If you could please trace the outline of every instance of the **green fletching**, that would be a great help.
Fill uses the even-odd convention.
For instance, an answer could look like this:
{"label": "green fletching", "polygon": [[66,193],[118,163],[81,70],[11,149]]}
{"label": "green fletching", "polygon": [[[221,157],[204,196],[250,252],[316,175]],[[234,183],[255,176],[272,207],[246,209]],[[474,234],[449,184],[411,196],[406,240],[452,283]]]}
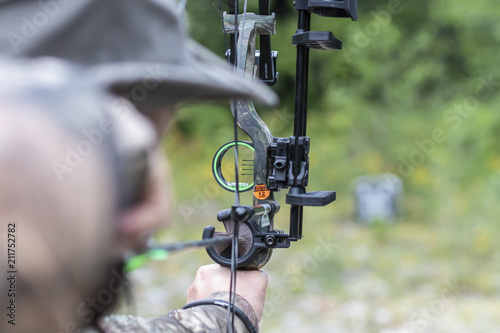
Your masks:
{"label": "green fletching", "polygon": [[166,250],[160,249],[153,249],[155,250],[150,250],[148,253],[150,257],[151,260],[163,261],[168,259],[168,253]]}
{"label": "green fletching", "polygon": [[147,252],[133,257],[128,260],[125,265],[125,271],[128,273],[146,265],[150,260],[155,260],[160,261],[168,259],[168,252],[162,249],[155,249]]}

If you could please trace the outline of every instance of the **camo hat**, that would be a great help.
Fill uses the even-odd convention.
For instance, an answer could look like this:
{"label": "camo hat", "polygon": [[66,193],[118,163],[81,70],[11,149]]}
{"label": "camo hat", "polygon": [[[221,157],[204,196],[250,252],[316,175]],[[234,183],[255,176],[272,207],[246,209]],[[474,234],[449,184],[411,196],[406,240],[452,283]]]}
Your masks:
{"label": "camo hat", "polygon": [[253,99],[257,102],[274,106],[278,101],[276,94],[265,85],[236,76],[226,62],[192,40],[188,38],[182,26],[175,4],[169,0],[0,0],[0,55],[18,58],[48,56],[64,59],[87,68],[86,74],[98,84],[102,84],[114,93],[127,97],[135,104],[147,108],[184,100],[228,99],[232,98]]}

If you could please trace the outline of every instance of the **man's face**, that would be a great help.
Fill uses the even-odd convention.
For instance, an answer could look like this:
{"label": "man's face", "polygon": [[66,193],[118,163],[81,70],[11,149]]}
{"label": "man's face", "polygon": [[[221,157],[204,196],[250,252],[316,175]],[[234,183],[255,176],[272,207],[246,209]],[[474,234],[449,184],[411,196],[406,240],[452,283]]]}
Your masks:
{"label": "man's face", "polygon": [[106,255],[112,252],[114,208],[114,191],[111,181],[112,175],[105,161],[105,155],[97,149],[85,157],[82,162],[62,179],[58,179],[52,167],[54,161],[65,162],[68,147],[79,143],[47,115],[51,113],[32,110],[20,103],[8,102],[4,97],[0,110],[0,207],[1,225],[8,223],[15,224],[18,238],[16,249],[18,267],[17,284],[17,297],[19,304],[24,304],[22,308],[18,308],[18,317],[27,319],[18,322],[19,331],[57,331],[71,320],[77,322],[83,318],[75,316],[77,305],[84,300],[87,294],[97,288],[108,272],[110,259]]}

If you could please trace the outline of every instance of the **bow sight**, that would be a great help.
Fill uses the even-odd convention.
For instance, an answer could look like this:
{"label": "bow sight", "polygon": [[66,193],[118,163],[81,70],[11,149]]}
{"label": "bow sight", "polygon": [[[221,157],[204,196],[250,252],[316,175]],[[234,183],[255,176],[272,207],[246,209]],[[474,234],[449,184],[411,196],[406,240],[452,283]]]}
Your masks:
{"label": "bow sight", "polygon": [[[242,249],[236,260],[237,267],[241,269],[257,269],[265,265],[269,259],[274,248],[288,248],[291,241],[297,241],[302,238],[303,206],[324,206],[334,201],[336,196],[334,191],[305,192],[308,184],[310,138],[306,136],[309,49],[330,50],[342,50],[342,41],[338,39],[329,31],[310,31],[311,13],[328,17],[347,17],[357,21],[357,0],[295,0],[295,8],[298,12],[298,29],[291,39],[297,50],[296,63],[296,80],[293,136],[282,138],[273,137],[266,124],[260,119],[251,101],[231,101],[231,108],[234,116],[242,130],[251,138],[252,143],[235,141],[225,145],[216,153],[213,163],[213,173],[218,183],[227,190],[236,192],[254,189],[253,206],[243,206],[238,203],[231,208],[220,212],[217,217],[226,227],[226,236],[232,235],[237,228],[230,224],[242,222],[241,228],[247,235],[247,245],[243,244]],[[224,30],[230,34],[230,48],[226,54],[239,72],[250,78],[256,75],[269,85],[274,85],[279,77],[276,68],[277,52],[271,49],[270,35],[275,33],[275,16],[269,11],[269,0],[259,0],[259,14],[247,13],[236,15],[234,3],[229,8],[229,13],[224,13]],[[223,176],[223,158],[229,148],[238,150],[238,146],[245,148],[253,153],[253,159],[246,157],[241,163],[246,176],[253,173],[253,182],[240,183],[237,174],[234,181],[229,181]],[[289,233],[274,229],[273,216],[279,211],[280,205],[274,198],[273,192],[289,188],[285,203],[290,205],[290,222]],[[231,248],[227,247],[208,247],[207,252],[214,261],[226,267],[232,266]],[[215,229],[212,225],[204,229],[203,238],[208,239],[214,237]],[[255,50],[256,35],[260,36],[260,50]]]}

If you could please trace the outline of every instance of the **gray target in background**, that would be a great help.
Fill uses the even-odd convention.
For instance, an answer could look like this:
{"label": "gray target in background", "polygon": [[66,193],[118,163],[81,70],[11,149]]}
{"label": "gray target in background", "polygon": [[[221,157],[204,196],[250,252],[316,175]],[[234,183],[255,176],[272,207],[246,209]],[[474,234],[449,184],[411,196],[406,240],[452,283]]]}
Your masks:
{"label": "gray target in background", "polygon": [[394,222],[398,216],[400,211],[400,204],[403,187],[401,179],[393,174],[387,173],[385,174],[360,176],[353,181],[353,188],[355,207],[354,215],[357,221],[368,224],[378,221],[384,223]]}

